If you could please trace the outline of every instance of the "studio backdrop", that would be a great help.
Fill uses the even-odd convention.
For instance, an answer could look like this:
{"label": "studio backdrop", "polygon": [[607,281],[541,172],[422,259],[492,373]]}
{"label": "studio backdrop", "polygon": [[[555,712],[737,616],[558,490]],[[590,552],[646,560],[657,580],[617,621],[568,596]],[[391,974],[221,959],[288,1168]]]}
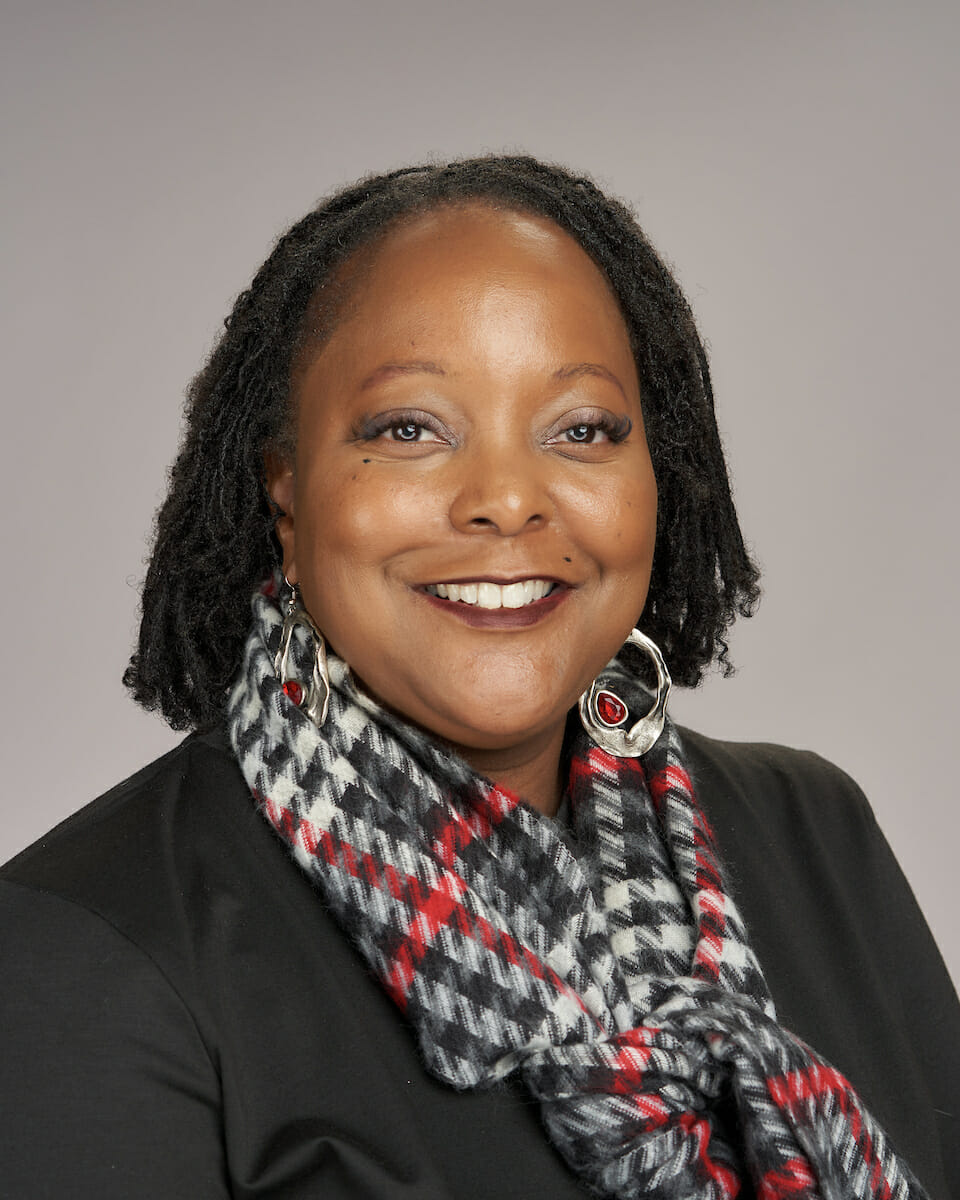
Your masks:
{"label": "studio backdrop", "polygon": [[760,612],[734,629],[730,651],[739,673],[675,698],[674,716],[714,736],[813,747],[862,783],[958,979],[960,943],[954,913],[957,844],[958,496],[960,429],[956,391],[958,157],[955,149],[960,7],[945,0],[779,3],[645,0],[331,3],[320,0],[173,0],[163,5],[116,0],[5,0],[3,50],[4,135],[4,656],[1,860],[178,739],[129,701],[119,681],[135,635],[147,537],[176,447],[184,388],[212,345],[223,317],[278,233],[325,192],[369,171],[491,150],[523,150],[582,169],[629,203],[686,288],[710,350],[718,406],[744,531],[765,572]]}

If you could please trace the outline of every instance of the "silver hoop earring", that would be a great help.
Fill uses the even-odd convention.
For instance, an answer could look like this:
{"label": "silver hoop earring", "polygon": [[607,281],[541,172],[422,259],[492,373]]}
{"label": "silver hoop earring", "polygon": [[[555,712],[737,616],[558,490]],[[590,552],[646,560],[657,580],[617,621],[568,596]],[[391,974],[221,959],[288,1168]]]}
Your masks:
{"label": "silver hoop earring", "polygon": [[[285,695],[319,727],[325,722],[329,706],[330,686],[327,664],[325,641],[311,618],[303,606],[298,586],[289,584],[290,592],[284,601],[286,610],[282,628],[279,647],[274,660],[274,671]],[[305,687],[300,680],[288,676],[288,663],[291,640],[297,624],[305,625],[313,638],[315,650],[311,684]]]}
{"label": "silver hoop earring", "polygon": [[657,690],[654,703],[650,710],[630,727],[625,727],[629,717],[627,705],[612,689],[601,682],[602,673],[579,699],[579,715],[584,728],[593,741],[610,754],[617,758],[637,757],[646,753],[656,742],[663,730],[671,681],[663,656],[655,643],[637,629],[633,629],[623,646],[633,645],[644,651],[653,662],[657,677]]}

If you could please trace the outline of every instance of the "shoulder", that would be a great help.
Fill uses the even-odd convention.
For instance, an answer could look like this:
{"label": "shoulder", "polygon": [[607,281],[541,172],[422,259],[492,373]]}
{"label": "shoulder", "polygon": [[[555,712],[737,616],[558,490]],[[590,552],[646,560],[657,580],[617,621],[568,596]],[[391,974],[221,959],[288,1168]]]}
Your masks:
{"label": "shoulder", "polygon": [[776,897],[791,896],[792,903],[807,910],[807,921],[814,922],[813,911],[834,914],[824,921],[825,932],[841,911],[849,916],[866,894],[916,907],[864,794],[847,772],[815,753],[767,743],[725,742],[683,729],[681,735],[695,792],[717,839],[737,895],[757,926],[765,924]]}
{"label": "shoulder", "polygon": [[14,887],[22,904],[31,897],[49,913],[53,900],[82,909],[160,960],[177,956],[185,918],[242,875],[244,859],[255,853],[265,832],[268,853],[275,847],[250,801],[249,793],[223,733],[188,736],[179,746],[78,811],[0,868],[0,883]]}
{"label": "shoulder", "polygon": [[756,821],[768,829],[782,823],[791,830],[808,823],[823,834],[826,828],[857,830],[875,835],[878,831],[872,810],[859,785],[843,770],[817,753],[769,743],[721,741],[687,729],[679,730],[696,790],[705,810],[725,824],[735,820]]}
{"label": "shoulder", "polygon": [[217,809],[211,799],[243,790],[243,782],[224,735],[219,731],[203,735],[190,735],[174,749],[87,804],[0,867],[0,878],[42,888],[48,884],[58,891],[78,882],[78,873],[91,866],[91,859],[102,865],[108,849],[136,857],[139,865],[157,852],[157,837],[161,829],[173,831],[177,821],[186,819],[191,834]]}
{"label": "shoulder", "polygon": [[775,784],[784,788],[810,786],[829,787],[862,801],[862,793],[854,781],[839,767],[815,752],[767,742],[738,742],[716,739],[687,728],[680,728],[680,734],[684,746],[699,771],[714,780],[724,779],[731,785],[749,788],[762,784]]}
{"label": "shoulder", "polygon": [[207,1047],[219,1043],[224,1011],[229,1008],[229,973],[223,970],[232,948],[246,939],[247,949],[268,959],[276,953],[278,910],[301,901],[288,893],[310,885],[289,868],[286,851],[257,811],[224,733],[188,736],[178,747],[74,814],[0,869],[0,932],[0,978],[14,970],[30,975],[34,944],[42,944],[49,969],[60,982],[50,993],[71,996],[76,981],[68,963],[87,962],[81,976],[93,990],[165,993],[187,1024],[196,1024]]}
{"label": "shoulder", "polygon": [[[8,1137],[2,1152],[2,1170],[16,1195],[31,1196],[71,1178],[71,1194],[107,1198],[116,1196],[223,1195],[216,1038],[193,962],[197,957],[183,929],[188,898],[199,887],[194,855],[185,844],[192,838],[216,839],[220,831],[210,816],[213,783],[222,797],[229,764],[213,740],[193,738],[72,816],[0,869],[0,1115]],[[117,1134],[106,1150],[102,1138],[105,1129]]]}

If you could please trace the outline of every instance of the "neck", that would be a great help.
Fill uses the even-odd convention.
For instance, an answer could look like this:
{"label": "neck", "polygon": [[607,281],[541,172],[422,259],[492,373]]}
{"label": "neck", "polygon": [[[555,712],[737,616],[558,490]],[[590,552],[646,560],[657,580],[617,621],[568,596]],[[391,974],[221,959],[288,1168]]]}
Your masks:
{"label": "neck", "polygon": [[564,786],[560,778],[560,760],[564,736],[565,723],[561,723],[558,727],[535,739],[518,747],[489,749],[459,746],[455,748],[474,770],[518,795],[532,807],[550,817],[556,816]]}

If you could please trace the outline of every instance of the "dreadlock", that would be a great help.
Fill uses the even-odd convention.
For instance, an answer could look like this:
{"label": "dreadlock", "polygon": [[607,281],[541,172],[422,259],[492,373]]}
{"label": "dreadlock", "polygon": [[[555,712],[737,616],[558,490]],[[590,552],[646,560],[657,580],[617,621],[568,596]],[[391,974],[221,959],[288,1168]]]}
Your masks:
{"label": "dreadlock", "polygon": [[223,336],[187,392],[185,434],[170,476],[169,492],[157,515],[154,545],[142,593],[142,617],[138,644],[123,677],[138,703],[161,711],[172,728],[209,727],[221,719],[227,693],[240,664],[248,628],[250,594],[281,562],[274,531],[275,513],[264,486],[264,452],[293,444],[296,424],[291,382],[302,355],[329,334],[339,311],[336,272],[360,247],[370,247],[400,222],[439,206],[474,201],[548,218],[571,235],[601,268],[619,302],[636,360],[646,433],[659,492],[656,545],[648,599],[638,624],[660,644],[676,683],[694,687],[712,660],[730,673],[725,633],[737,614],[750,615],[758,598],[758,572],[745,549],[734,507],[716,421],[707,359],[689,307],[678,285],[623,204],[604,195],[590,179],[526,156],[490,156],[373,175],[327,199],[283,235],[227,319]]}

